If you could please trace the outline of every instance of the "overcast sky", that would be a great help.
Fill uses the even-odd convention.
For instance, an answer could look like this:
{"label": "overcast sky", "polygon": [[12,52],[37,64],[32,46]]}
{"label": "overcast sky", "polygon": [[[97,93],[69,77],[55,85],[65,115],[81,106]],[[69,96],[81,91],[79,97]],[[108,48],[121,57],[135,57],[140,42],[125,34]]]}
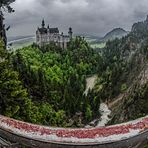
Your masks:
{"label": "overcast sky", "polygon": [[144,19],[148,13],[148,0],[15,0],[17,1],[11,5],[15,9],[15,13],[6,15],[6,24],[12,26],[8,33],[9,36],[24,35],[30,35],[35,34],[36,29],[40,26],[42,18],[44,18],[46,22],[51,27],[59,27],[60,31],[66,32],[70,26],[73,28],[73,32],[76,33],[90,34],[94,35],[101,36],[116,27],[121,27],[127,30],[130,30],[133,23]]}

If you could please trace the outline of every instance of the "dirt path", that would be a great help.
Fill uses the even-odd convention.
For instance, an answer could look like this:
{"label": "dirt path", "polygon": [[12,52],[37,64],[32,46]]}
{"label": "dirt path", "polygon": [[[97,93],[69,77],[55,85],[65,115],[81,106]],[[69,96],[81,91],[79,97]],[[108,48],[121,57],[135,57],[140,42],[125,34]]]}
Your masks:
{"label": "dirt path", "polygon": [[93,75],[92,77],[88,77],[86,80],[86,88],[84,92],[84,95],[87,96],[88,92],[88,91],[93,89],[96,83],[97,77],[97,75]]}
{"label": "dirt path", "polygon": [[112,108],[117,104],[123,99],[124,94],[120,94],[115,100],[109,103],[108,102],[108,107],[111,109]]}

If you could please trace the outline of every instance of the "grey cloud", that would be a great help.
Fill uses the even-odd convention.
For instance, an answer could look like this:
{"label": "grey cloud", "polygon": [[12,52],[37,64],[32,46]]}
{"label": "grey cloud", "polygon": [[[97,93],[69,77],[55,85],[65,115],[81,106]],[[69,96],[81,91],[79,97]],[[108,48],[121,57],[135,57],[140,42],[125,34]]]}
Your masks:
{"label": "grey cloud", "polygon": [[69,26],[73,27],[74,33],[82,33],[91,34],[99,36],[103,35],[108,31],[116,27],[122,27],[126,29],[126,30],[130,30],[133,23],[144,19],[148,13],[148,1],[146,0],[107,0],[24,0],[16,0],[16,2],[12,5],[16,11],[14,14],[10,14],[6,16],[6,24],[11,24],[11,30],[9,31],[9,35],[25,35],[34,34],[36,29],[40,24],[42,18],[45,18],[46,22],[50,24],[51,27],[59,27],[61,31],[67,32]]}

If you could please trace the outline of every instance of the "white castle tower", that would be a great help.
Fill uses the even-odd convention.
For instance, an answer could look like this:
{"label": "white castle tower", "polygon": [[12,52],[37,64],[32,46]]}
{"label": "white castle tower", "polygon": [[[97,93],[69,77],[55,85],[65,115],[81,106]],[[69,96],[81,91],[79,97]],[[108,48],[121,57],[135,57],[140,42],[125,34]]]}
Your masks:
{"label": "white castle tower", "polygon": [[45,26],[45,22],[43,19],[42,22],[41,28],[38,28],[36,32],[36,42],[40,47],[44,45],[51,43],[49,42],[53,42],[58,46],[59,46],[64,49],[64,48],[68,48],[67,47],[68,42],[70,42],[70,40],[72,37],[73,31],[72,33],[72,28],[69,28],[68,35],[64,35],[63,33],[60,33],[58,28],[50,28],[48,24],[47,29]]}

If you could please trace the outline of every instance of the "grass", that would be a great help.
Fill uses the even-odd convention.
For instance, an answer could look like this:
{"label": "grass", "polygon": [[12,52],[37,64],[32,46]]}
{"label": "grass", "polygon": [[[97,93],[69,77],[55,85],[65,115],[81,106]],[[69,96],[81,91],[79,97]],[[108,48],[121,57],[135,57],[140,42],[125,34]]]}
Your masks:
{"label": "grass", "polygon": [[95,49],[98,48],[104,48],[106,45],[106,43],[93,43],[95,44],[91,44],[91,47]]}
{"label": "grass", "polygon": [[91,43],[96,41],[96,39],[89,38],[85,38],[87,42]]}

